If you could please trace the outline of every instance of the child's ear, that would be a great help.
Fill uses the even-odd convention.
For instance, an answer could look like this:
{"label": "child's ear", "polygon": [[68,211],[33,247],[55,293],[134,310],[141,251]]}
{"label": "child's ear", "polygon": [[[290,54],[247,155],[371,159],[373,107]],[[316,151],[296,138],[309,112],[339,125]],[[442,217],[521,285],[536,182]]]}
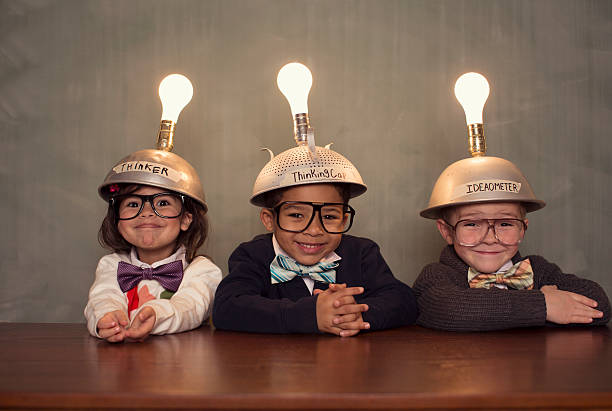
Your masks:
{"label": "child's ear", "polygon": [[193,215],[192,214],[188,212],[184,212],[181,217],[180,226],[181,231],[186,231],[188,230],[193,219]]}
{"label": "child's ear", "polygon": [[447,244],[452,245],[453,243],[453,237],[451,231],[451,229],[445,221],[441,219],[439,219],[435,222],[437,223],[437,227],[441,235],[447,243]]}
{"label": "child's ear", "polygon": [[262,223],[268,231],[274,231],[274,215],[273,211],[267,208],[262,208],[260,212],[260,219]]}

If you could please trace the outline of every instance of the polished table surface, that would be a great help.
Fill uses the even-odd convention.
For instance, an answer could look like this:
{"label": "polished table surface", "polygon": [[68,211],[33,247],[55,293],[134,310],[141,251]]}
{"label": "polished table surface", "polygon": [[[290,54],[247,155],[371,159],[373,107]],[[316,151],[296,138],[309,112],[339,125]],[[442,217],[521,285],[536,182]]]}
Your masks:
{"label": "polished table surface", "polygon": [[482,333],[454,333],[433,331],[416,326],[364,334],[346,339],[325,335],[271,335],[225,332],[204,326],[188,333],[148,338],[144,343],[109,344],[89,336],[83,324],[24,324],[0,323],[0,409],[20,408],[215,409],[422,409],[445,408],[612,408],[612,331],[607,327],[577,329],[541,328]]}

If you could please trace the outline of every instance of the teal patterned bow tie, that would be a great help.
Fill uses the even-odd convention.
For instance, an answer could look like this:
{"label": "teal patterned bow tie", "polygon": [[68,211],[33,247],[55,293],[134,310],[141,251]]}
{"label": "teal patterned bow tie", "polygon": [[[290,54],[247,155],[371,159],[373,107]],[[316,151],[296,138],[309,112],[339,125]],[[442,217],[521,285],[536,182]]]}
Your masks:
{"label": "teal patterned bow tie", "polygon": [[336,272],[334,269],[340,265],[336,262],[324,263],[319,263],[309,266],[298,263],[292,258],[281,255],[277,255],[270,265],[271,279],[271,284],[281,283],[290,281],[297,276],[302,277],[307,277],[317,281],[328,283],[335,283],[336,279]]}

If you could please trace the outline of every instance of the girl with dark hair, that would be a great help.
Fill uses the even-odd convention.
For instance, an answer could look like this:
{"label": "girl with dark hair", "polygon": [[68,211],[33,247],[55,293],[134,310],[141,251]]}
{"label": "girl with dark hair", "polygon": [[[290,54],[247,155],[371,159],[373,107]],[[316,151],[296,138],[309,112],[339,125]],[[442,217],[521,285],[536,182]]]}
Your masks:
{"label": "girl with dark hair", "polygon": [[111,342],[130,340],[142,340],[150,334],[163,334],[180,332],[196,328],[209,316],[215,291],[221,279],[221,270],[206,257],[196,255],[206,239],[208,229],[207,208],[199,179],[194,169],[182,158],[172,153],[155,150],[143,150],[132,154],[121,161],[111,170],[99,190],[100,194],[108,203],[108,210],[99,231],[100,245],[114,252],[100,259],[85,311],[89,331],[93,335]]}

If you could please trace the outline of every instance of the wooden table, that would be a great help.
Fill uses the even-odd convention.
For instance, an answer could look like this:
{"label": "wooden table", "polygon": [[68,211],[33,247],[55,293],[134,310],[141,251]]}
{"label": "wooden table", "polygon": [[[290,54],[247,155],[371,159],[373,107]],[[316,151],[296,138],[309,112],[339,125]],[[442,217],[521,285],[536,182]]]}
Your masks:
{"label": "wooden table", "polygon": [[5,324],[0,324],[0,408],[38,408],[237,409],[421,409],[444,408],[612,408],[612,331],[607,327],[576,329],[541,328],[482,333],[451,333],[434,331],[415,326],[361,335],[345,339],[324,335],[265,335],[214,331],[206,326],[188,333],[150,338],[143,343],[109,344],[89,336],[83,324]]}

